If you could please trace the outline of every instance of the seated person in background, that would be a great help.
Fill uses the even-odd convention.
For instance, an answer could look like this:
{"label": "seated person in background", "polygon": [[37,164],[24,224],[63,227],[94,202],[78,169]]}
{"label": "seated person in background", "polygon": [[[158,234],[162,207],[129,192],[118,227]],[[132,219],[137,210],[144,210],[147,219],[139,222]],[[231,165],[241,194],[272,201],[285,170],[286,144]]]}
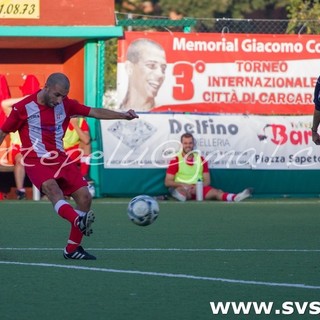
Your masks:
{"label": "seated person in background", "polygon": [[8,159],[8,149],[10,146],[10,139],[8,135],[6,138],[0,146],[0,166],[6,166],[10,165]]}
{"label": "seated person in background", "polygon": [[[8,156],[8,150],[10,143],[9,135],[0,145],[0,166],[7,166],[9,165]],[[6,77],[4,74],[0,74],[0,102],[1,104],[3,100],[10,98],[11,94],[10,95],[10,90],[8,85]],[[0,104],[0,128],[1,128],[5,121],[7,117],[3,109]],[[0,193],[0,196],[2,196],[2,193]]]}
{"label": "seated person in background", "polygon": [[89,126],[87,122],[82,116],[78,118],[71,118],[67,130],[63,139],[64,147],[65,151],[69,156],[71,160],[76,160],[80,168],[81,173],[86,180],[89,184],[89,189],[94,197],[94,193],[93,180],[89,174],[91,155],[91,139],[90,135]]}
{"label": "seated person in background", "polygon": [[[20,137],[18,132],[13,132],[15,133],[10,133],[10,151],[12,160],[14,167],[14,176],[16,187],[16,191],[17,199],[20,200],[26,199],[26,191],[24,187],[25,179],[26,175],[25,173],[25,169],[23,165],[23,158],[21,152],[21,142]],[[12,109],[13,104],[15,104],[36,91],[40,90],[40,84],[37,78],[33,75],[24,75],[24,81],[23,85],[19,87],[21,91],[23,96],[15,98],[10,98],[2,100],[1,105],[4,114],[8,117]]]}
{"label": "seated person in background", "polygon": [[166,172],[165,181],[165,186],[169,188],[169,191],[174,198],[180,201],[183,201],[196,199],[196,183],[199,179],[203,181],[203,196],[204,200],[234,201],[237,202],[241,201],[251,196],[251,189],[246,189],[239,193],[238,194],[230,193],[214,188],[210,185],[210,175],[208,167],[208,164],[202,156],[200,156],[198,152],[192,152],[194,149],[194,139],[193,135],[189,133],[186,133],[181,136],[182,151],[174,158],[170,162]]}
{"label": "seated person in background", "polygon": [[21,150],[21,142],[20,137],[18,132],[17,131],[13,133],[10,133],[11,147],[10,146],[11,151],[12,159],[14,166],[14,175],[16,187],[16,195],[18,200],[22,200],[26,199],[26,190],[24,187],[24,183],[26,175],[24,166],[23,165],[23,157],[20,150]]}
{"label": "seated person in background", "polygon": [[[17,199],[20,200],[26,199],[26,191],[24,187],[25,178],[26,174],[25,173],[25,169],[22,163],[22,155],[20,151],[21,147],[21,142],[20,137],[17,131],[10,134],[10,151],[12,160],[14,167],[14,176],[16,187],[16,191]],[[21,100],[23,98],[11,98],[2,101],[1,105],[4,112],[7,116],[10,114],[13,104]]]}

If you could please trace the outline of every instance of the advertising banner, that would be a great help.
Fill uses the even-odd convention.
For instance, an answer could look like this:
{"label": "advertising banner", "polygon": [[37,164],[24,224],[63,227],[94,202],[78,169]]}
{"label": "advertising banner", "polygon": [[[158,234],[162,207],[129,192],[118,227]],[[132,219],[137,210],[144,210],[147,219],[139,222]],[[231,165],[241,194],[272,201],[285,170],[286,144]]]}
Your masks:
{"label": "advertising banner", "polygon": [[178,112],[277,114],[311,114],[313,110],[313,91],[319,74],[320,56],[320,36],[312,35],[231,34],[151,32],[126,32],[123,38],[119,40],[117,74],[118,108],[125,110],[132,108],[139,111],[152,112],[170,111]]}
{"label": "advertising banner", "polygon": [[92,155],[106,168],[166,168],[170,160],[180,149],[180,136],[186,132],[192,133],[196,141],[196,148],[208,162],[210,168],[263,169],[320,169],[320,156],[319,147],[312,142],[310,129],[312,120],[312,116],[285,116],[230,115],[186,114],[157,114],[147,113],[140,114],[140,118],[132,121],[115,120],[109,121],[101,121],[103,145],[103,158],[101,154]]}

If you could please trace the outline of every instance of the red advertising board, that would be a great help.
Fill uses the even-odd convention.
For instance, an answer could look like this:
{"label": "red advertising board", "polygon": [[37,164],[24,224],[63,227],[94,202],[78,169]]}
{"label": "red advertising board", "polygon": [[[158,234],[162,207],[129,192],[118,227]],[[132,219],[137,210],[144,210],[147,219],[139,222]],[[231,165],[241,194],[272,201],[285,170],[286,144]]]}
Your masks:
{"label": "red advertising board", "polygon": [[118,106],[122,109],[134,108],[138,111],[160,112],[164,111],[181,112],[268,114],[311,114],[314,108],[313,101],[314,86],[319,75],[320,57],[320,37],[313,35],[292,35],[196,33],[144,32],[126,32],[123,38],[119,40],[117,89],[118,93]]}

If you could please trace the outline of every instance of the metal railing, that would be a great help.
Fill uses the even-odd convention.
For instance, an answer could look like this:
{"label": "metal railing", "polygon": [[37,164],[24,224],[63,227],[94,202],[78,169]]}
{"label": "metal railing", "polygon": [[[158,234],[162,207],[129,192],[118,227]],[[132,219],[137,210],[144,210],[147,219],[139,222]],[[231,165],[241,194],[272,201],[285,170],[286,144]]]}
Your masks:
{"label": "metal railing", "polygon": [[242,19],[220,18],[211,19],[205,18],[186,18],[179,20],[171,20],[166,17],[160,17],[140,15],[119,13],[116,13],[116,19],[117,25],[122,26],[127,30],[136,31],[153,31],[166,31],[203,32],[207,32],[214,33],[218,32],[229,33],[246,33],[250,34],[254,33],[273,34],[284,34],[288,33],[299,34],[320,34],[320,20],[281,20],[259,19]]}

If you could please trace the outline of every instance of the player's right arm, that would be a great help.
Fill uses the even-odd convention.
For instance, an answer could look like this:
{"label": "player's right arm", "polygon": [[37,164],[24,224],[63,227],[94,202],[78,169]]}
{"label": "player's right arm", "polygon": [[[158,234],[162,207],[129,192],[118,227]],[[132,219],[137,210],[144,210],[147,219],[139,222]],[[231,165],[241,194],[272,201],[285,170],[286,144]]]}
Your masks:
{"label": "player's right arm", "polygon": [[[1,106],[6,116],[8,117],[12,109],[12,105],[16,102],[17,99],[6,99],[1,102]],[[0,146],[7,135],[9,133],[3,132],[0,128]]]}
{"label": "player's right arm", "polygon": [[316,109],[314,111],[313,120],[313,124],[311,129],[312,133],[312,138],[313,142],[317,145],[320,145],[320,137],[318,133],[318,128],[320,121],[320,111]]}
{"label": "player's right arm", "polygon": [[24,97],[16,98],[12,98],[6,99],[1,102],[1,106],[3,110],[7,117],[8,117],[12,109],[13,104],[14,104],[25,98],[26,96]]}
{"label": "player's right arm", "polygon": [[167,188],[172,187],[178,187],[178,184],[174,181],[175,177],[175,175],[178,171],[178,157],[174,157],[170,162],[166,171],[166,173],[164,183]]}
{"label": "player's right arm", "polygon": [[166,172],[165,181],[164,183],[166,187],[175,187],[173,188],[181,186],[181,183],[179,183],[175,182],[174,177],[175,179],[175,175],[174,175],[167,173]]}
{"label": "player's right arm", "polygon": [[320,145],[320,137],[318,133],[318,128],[320,121],[320,77],[319,77],[316,84],[314,92],[314,101],[315,107],[313,117],[313,121],[311,131],[312,129],[312,139],[315,144]]}
{"label": "player's right arm", "polygon": [[320,137],[318,133],[318,128],[320,121],[320,76],[317,81],[316,85],[314,89],[314,95],[313,99],[314,105],[314,110],[313,114],[312,127],[311,129],[312,133],[312,140],[315,144],[319,145],[320,143]]}
{"label": "player's right arm", "polygon": [[13,107],[13,108],[9,115],[3,124],[0,130],[0,144],[1,144],[7,135],[8,133],[17,131],[22,123],[19,113],[16,107]]}
{"label": "player's right arm", "polygon": [[189,185],[184,183],[178,182],[175,181],[175,176],[179,169],[179,161],[178,157],[176,157],[171,160],[167,169],[165,178],[164,183],[167,188],[172,188],[183,187],[186,189],[187,189],[191,186]]}

